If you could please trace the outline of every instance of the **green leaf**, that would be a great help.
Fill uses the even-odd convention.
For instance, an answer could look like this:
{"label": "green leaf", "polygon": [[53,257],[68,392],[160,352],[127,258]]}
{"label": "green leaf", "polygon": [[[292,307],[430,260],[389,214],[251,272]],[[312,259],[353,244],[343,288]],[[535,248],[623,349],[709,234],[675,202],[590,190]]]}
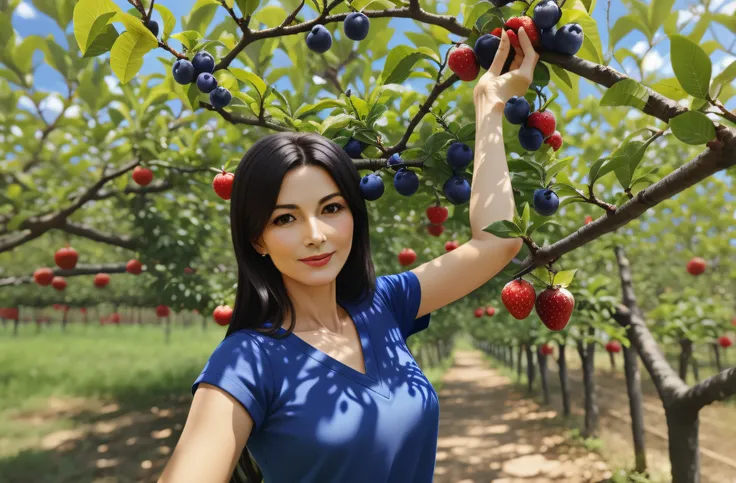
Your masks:
{"label": "green leaf", "polygon": [[500,238],[508,239],[521,237],[522,233],[519,227],[518,227],[512,222],[508,220],[500,220],[492,223],[483,229],[483,231],[490,233]]}
{"label": "green leaf", "polygon": [[648,24],[651,31],[655,33],[658,29],[665,21],[670,14],[672,10],[675,0],[652,0],[648,8]]}
{"label": "green leaf", "polygon": [[546,284],[551,284],[552,280],[552,273],[548,269],[543,266],[541,266],[534,269],[531,274],[541,280]]}
{"label": "green leaf", "polygon": [[647,88],[638,82],[632,79],[624,79],[617,82],[607,90],[600,102],[600,106],[631,106],[636,108],[642,110],[646,104],[649,97]]}
{"label": "green leaf", "polygon": [[176,19],[173,13],[166,7],[158,3],[153,5],[155,10],[161,15],[163,22],[162,40],[165,42],[169,37],[176,25]]}
{"label": "green leaf", "polygon": [[695,97],[702,99],[707,98],[711,76],[712,66],[710,59],[700,46],[687,38],[680,35],[670,35],[672,67],[675,74],[680,84],[687,93]]}
{"label": "green leaf", "polygon": [[261,98],[263,98],[267,88],[266,82],[257,75],[251,72],[238,68],[232,68],[231,66],[230,70],[235,77],[239,80],[251,84],[255,88]]}
{"label": "green leaf", "polygon": [[720,23],[731,31],[732,33],[736,33],[736,14],[728,15],[719,13],[717,14],[709,14],[709,17],[716,22]]}
{"label": "green leaf", "polygon": [[532,83],[539,87],[543,87],[547,86],[550,80],[550,73],[545,63],[539,62],[536,66],[533,74],[533,78]]}
{"label": "green leaf", "polygon": [[607,172],[614,171],[619,181],[623,187],[628,187],[632,178],[632,174],[639,164],[649,144],[643,141],[628,141],[617,149],[612,155],[609,164],[602,170]]}
{"label": "green leaf", "polygon": [[235,0],[239,9],[242,11],[243,16],[251,15],[257,9],[260,4],[260,0]]}
{"label": "green leaf", "polygon": [[274,5],[267,5],[254,14],[252,18],[257,21],[263,23],[268,28],[278,27],[288,16],[287,11],[282,7]]}
{"label": "green leaf", "polygon": [[[583,28],[584,36],[583,49],[585,49],[587,43],[591,52],[590,61],[600,62],[603,58],[601,42],[596,21],[583,10],[577,10],[563,9],[563,13],[560,20],[560,25],[564,25],[570,23],[577,23]],[[585,58],[579,51],[578,57]]]}
{"label": "green leaf", "polygon": [[634,30],[638,30],[645,34],[649,40],[652,37],[649,29],[642,19],[635,15],[631,14],[620,17],[616,22],[611,30],[609,41],[609,46],[615,46],[617,42]]}
{"label": "green leaf", "polygon": [[293,117],[297,119],[302,119],[307,116],[326,109],[337,108],[346,108],[346,102],[336,99],[323,99],[314,104],[305,104],[299,107],[294,113]]}
{"label": "green leaf", "polygon": [[560,160],[546,169],[546,178],[551,179],[557,174],[572,163],[576,159],[572,156],[570,156]]}
{"label": "green leaf", "polygon": [[687,144],[696,145],[705,144],[714,138],[716,134],[713,122],[704,113],[693,111],[687,111],[670,119],[669,124],[673,134],[681,141]]}
{"label": "green leaf", "polygon": [[569,286],[572,282],[576,273],[577,269],[572,270],[562,271],[556,273],[553,281],[553,285],[559,285],[565,288]]}
{"label": "green leaf", "polygon": [[234,6],[234,0],[225,0],[225,3],[227,7],[232,9]]}
{"label": "green leaf", "polygon": [[103,54],[109,52],[119,36],[118,32],[113,25],[107,23],[105,30],[97,36],[89,46],[87,50],[84,54],[84,58],[92,58]]}
{"label": "green leaf", "polygon": [[722,84],[723,85],[730,84],[736,77],[736,61],[733,61],[726,67],[724,71],[714,78],[714,83]]}
{"label": "green leaf", "polygon": [[191,30],[181,32],[171,35],[171,38],[178,40],[185,46],[187,50],[191,50],[194,45],[196,45],[199,40],[203,37],[199,32]]}
{"label": "green leaf", "polygon": [[146,29],[147,34],[136,30],[128,30],[118,37],[110,52],[110,64],[113,71],[123,85],[132,80],[143,65],[143,56],[152,49],[158,46],[158,44],[151,32]]}
{"label": "green leaf", "polygon": [[70,59],[65,50],[52,39],[48,38],[44,50],[46,62],[53,68],[59,72],[64,78],[68,78],[71,64],[70,63]]}
{"label": "green leaf", "polygon": [[406,45],[399,45],[390,51],[385,61],[383,71],[378,81],[378,85],[387,84],[401,84],[406,80],[417,62],[423,59],[427,59],[437,62],[436,53],[425,47],[414,48]]}
{"label": "green leaf", "polygon": [[660,80],[651,86],[651,89],[669,98],[677,101],[688,97],[688,95],[682,87],[677,79],[673,77]]}
{"label": "green leaf", "polygon": [[466,28],[472,29],[478,19],[484,14],[494,8],[492,4],[488,1],[483,0],[470,7],[465,3],[462,4],[463,24]]}
{"label": "green leaf", "polygon": [[534,232],[545,225],[549,225],[562,226],[560,223],[554,220],[543,220],[540,222],[534,222],[530,224],[526,232],[526,236],[531,236]]}
{"label": "green leaf", "polygon": [[18,45],[13,53],[13,60],[18,69],[25,74],[30,72],[32,65],[32,60],[34,52],[39,49],[43,50],[46,44],[45,39],[36,35],[30,35],[24,39],[20,45]]}
{"label": "green leaf", "polygon": [[551,65],[552,71],[562,82],[572,89],[573,85],[569,75],[567,71],[555,65]]}
{"label": "green leaf", "polygon": [[237,78],[230,72],[224,69],[222,69],[217,71],[213,74],[217,81],[218,85],[223,87],[231,91],[238,90],[239,86]]}
{"label": "green leaf", "polygon": [[431,155],[436,153],[443,149],[447,143],[449,141],[455,137],[452,134],[445,131],[438,131],[429,136],[429,137],[424,144],[423,148],[426,153]]}
{"label": "green leaf", "polygon": [[523,209],[521,219],[521,224],[520,226],[522,230],[522,233],[526,234],[527,230],[529,226],[530,216],[530,207],[528,202],[526,202]]}
{"label": "green leaf", "polygon": [[79,47],[80,51],[84,54],[96,36],[100,34],[105,30],[108,23],[116,14],[122,13],[121,9],[111,0],[80,0],[74,8],[73,15],[73,26],[75,38]]}
{"label": "green leaf", "polygon": [[610,158],[606,157],[599,159],[595,162],[591,166],[588,177],[589,179],[589,185],[593,185],[601,175],[600,176],[600,171],[603,166]]}

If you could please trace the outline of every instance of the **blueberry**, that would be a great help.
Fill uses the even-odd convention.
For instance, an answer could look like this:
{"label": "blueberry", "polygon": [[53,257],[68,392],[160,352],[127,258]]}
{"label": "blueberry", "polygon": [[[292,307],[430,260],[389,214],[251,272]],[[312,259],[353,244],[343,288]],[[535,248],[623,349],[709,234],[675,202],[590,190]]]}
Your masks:
{"label": "blueberry", "polygon": [[365,144],[355,139],[351,138],[348,142],[344,148],[346,152],[351,158],[358,159],[361,157],[361,151],[365,148]]}
{"label": "blueberry", "polygon": [[555,52],[555,36],[557,31],[558,30],[554,27],[547,29],[543,29],[540,31],[541,43],[541,47],[543,51]]}
{"label": "blueberry", "polygon": [[374,201],[380,198],[384,192],[384,184],[382,179],[377,175],[372,173],[365,176],[361,179],[360,188],[364,198],[369,201]]}
{"label": "blueberry", "polygon": [[552,27],[558,22],[561,17],[561,10],[555,1],[551,0],[544,0],[534,7],[534,15],[533,19],[537,28],[544,29]]}
{"label": "blueberry", "polygon": [[198,77],[198,75],[204,72],[209,73],[213,73],[215,64],[214,57],[206,51],[202,51],[197,53],[192,59],[192,63],[195,69],[195,73]]}
{"label": "blueberry", "polygon": [[555,50],[560,53],[570,55],[575,55],[579,50],[583,42],[583,28],[578,24],[573,23],[571,24],[567,24],[560,28],[555,35]]}
{"label": "blueberry", "polygon": [[216,108],[222,108],[228,105],[232,99],[232,95],[229,90],[221,86],[217,86],[209,95],[211,104]]}
{"label": "blueberry", "polygon": [[359,12],[352,12],[344,19],[344,30],[345,34],[349,39],[357,41],[365,39],[369,31],[370,22],[367,16]]}
{"label": "blueberry", "polygon": [[484,69],[488,70],[492,63],[501,41],[499,37],[494,36],[490,34],[484,34],[477,39],[474,48],[475,53],[479,63]]}
{"label": "blueberry", "polygon": [[535,151],[539,149],[543,143],[544,137],[542,133],[539,129],[527,127],[528,126],[521,126],[518,137],[521,145],[525,150],[530,151]]}
{"label": "blueberry", "polygon": [[180,59],[175,62],[172,69],[173,76],[176,82],[183,85],[190,84],[194,80],[195,76],[195,69],[192,63],[188,60],[184,59]]}
{"label": "blueberry", "polygon": [[153,34],[156,37],[158,37],[159,31],[159,24],[155,21],[153,20],[149,20],[147,27]]}
{"label": "blueberry", "polygon": [[319,53],[324,53],[332,46],[332,37],[330,32],[327,28],[320,24],[314,26],[307,36],[306,41],[308,48],[313,51]]}
{"label": "blueberry", "polygon": [[455,205],[466,203],[470,199],[471,187],[468,181],[462,175],[456,175],[449,178],[443,185],[443,192],[448,200]]}
{"label": "blueberry", "polygon": [[555,192],[549,189],[538,189],[534,191],[533,200],[533,207],[537,213],[543,216],[550,216],[557,212],[559,205],[559,197]]}
{"label": "blueberry", "polygon": [[209,93],[213,91],[218,85],[216,78],[212,74],[204,72],[198,75],[196,82],[197,86],[201,92],[205,93]]}
{"label": "blueberry", "polygon": [[395,153],[389,157],[388,162],[389,166],[392,166],[398,164],[403,164],[404,162],[403,157],[402,159],[398,153]]}
{"label": "blueberry", "polygon": [[464,170],[473,159],[473,152],[466,144],[458,142],[453,142],[447,152],[447,164],[454,170]]}
{"label": "blueberry", "polygon": [[417,174],[405,168],[400,168],[394,176],[394,185],[397,192],[402,195],[409,196],[413,195],[418,190],[419,184],[419,180]]}
{"label": "blueberry", "polygon": [[504,110],[505,116],[510,123],[515,124],[521,124],[526,121],[530,113],[530,103],[523,97],[512,96],[505,105]]}

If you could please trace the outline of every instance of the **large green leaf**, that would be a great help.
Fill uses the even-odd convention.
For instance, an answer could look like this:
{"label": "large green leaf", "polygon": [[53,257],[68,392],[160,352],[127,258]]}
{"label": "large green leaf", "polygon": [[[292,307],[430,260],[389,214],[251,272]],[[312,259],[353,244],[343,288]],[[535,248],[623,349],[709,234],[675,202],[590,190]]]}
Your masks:
{"label": "large green leaf", "polygon": [[153,6],[160,15],[161,15],[163,22],[162,40],[165,42],[169,37],[176,25],[176,19],[173,13],[166,7],[158,3]]}
{"label": "large green leaf", "polygon": [[46,63],[56,70],[65,78],[69,78],[71,65],[69,55],[68,57],[67,52],[52,39],[46,39],[46,44],[44,51]]}
{"label": "large green leaf", "polygon": [[263,8],[253,15],[253,19],[264,24],[269,28],[273,28],[278,26],[287,18],[288,14],[283,7],[275,5],[268,5]]}
{"label": "large green leaf", "polygon": [[673,134],[680,140],[686,144],[697,145],[704,144],[713,139],[716,133],[714,124],[705,114],[695,111],[687,111],[670,119],[669,124]]}
{"label": "large green leaf", "polygon": [[76,0],[33,0],[34,6],[40,11],[55,20],[56,22],[62,30],[66,30],[66,28],[73,17],[73,13],[75,6]]}
{"label": "large green leaf", "polygon": [[512,222],[508,220],[500,220],[492,223],[483,229],[483,231],[490,233],[500,238],[517,238],[522,236],[522,233],[519,227],[518,227]]}
{"label": "large green leaf", "polygon": [[651,89],[669,98],[677,101],[688,97],[688,95],[675,77],[660,80],[651,86]]}
{"label": "large green leaf", "polygon": [[599,62],[603,59],[601,40],[596,21],[583,10],[577,10],[563,9],[563,13],[559,23],[562,25],[570,23],[577,23],[582,27],[584,34],[584,39],[583,46],[578,54],[579,57],[586,58],[583,52],[585,51],[587,42],[591,56],[587,59],[595,62]]}
{"label": "large green leaf", "polygon": [[617,82],[610,88],[606,92],[600,102],[600,106],[631,106],[642,110],[646,104],[649,97],[647,88],[638,82],[632,79],[624,79]]}
{"label": "large green leaf", "polygon": [[651,34],[649,29],[644,20],[635,15],[625,15],[618,19],[611,30],[609,41],[609,45],[615,46],[617,42],[634,30],[638,30],[645,34],[651,40]]}
{"label": "large green leaf", "polygon": [[84,54],[85,59],[98,56],[110,51],[115,42],[119,36],[118,32],[113,25],[107,24],[104,31],[97,35],[94,40],[89,45],[87,50]]}
{"label": "large green leaf", "polygon": [[495,7],[488,1],[482,0],[471,7],[469,4],[463,3],[462,7],[463,11],[463,25],[467,28],[472,29],[478,19],[484,14]]}
{"label": "large green leaf", "polygon": [[184,47],[188,50],[191,50],[198,42],[203,36],[198,32],[193,30],[187,30],[182,32],[171,35],[171,37],[181,42]]}
{"label": "large green leaf", "polygon": [[399,45],[390,51],[385,62],[383,71],[377,84],[382,84],[403,83],[409,76],[415,64],[422,59],[437,61],[436,53],[425,47],[414,48],[404,45]]}
{"label": "large green leaf", "polygon": [[24,39],[22,43],[18,45],[13,53],[13,60],[18,69],[25,74],[29,73],[31,69],[33,55],[36,50],[43,49],[46,43],[44,39],[36,35],[30,35]]}
{"label": "large green leaf", "polygon": [[712,65],[708,56],[700,46],[687,38],[680,35],[670,35],[672,67],[675,74],[681,86],[688,94],[701,99],[705,99],[708,94],[712,69]]}
{"label": "large green leaf", "polygon": [[267,88],[266,82],[257,75],[251,72],[238,68],[229,68],[230,72],[239,80],[246,83],[251,84],[256,90],[261,98],[263,98]]}
{"label": "large green leaf", "polygon": [[260,0],[236,0],[236,4],[241,11],[244,16],[251,15],[257,9],[260,4]]}
{"label": "large green leaf", "polygon": [[127,30],[120,35],[111,49],[110,58],[110,64],[113,72],[120,80],[122,84],[128,83],[137,73],[143,65],[143,56],[148,52],[158,46],[158,41],[154,35],[145,27],[139,19],[126,13],[118,13],[114,20],[123,22]]}
{"label": "large green leaf", "polygon": [[648,24],[651,32],[656,32],[658,29],[665,21],[670,14],[675,1],[676,0],[652,0],[648,8]]}
{"label": "large green leaf", "polygon": [[616,176],[623,187],[629,187],[633,173],[640,163],[649,144],[643,141],[628,141],[611,154],[611,161],[602,168],[599,172],[599,177],[611,170],[615,172]]}
{"label": "large green leaf", "polygon": [[[84,54],[96,36],[100,34],[104,31],[107,24],[114,15],[123,12],[115,3],[110,0],[80,0],[76,5],[73,12],[73,24],[75,38],[79,47],[80,51]],[[98,21],[99,17],[103,17],[103,21]]]}

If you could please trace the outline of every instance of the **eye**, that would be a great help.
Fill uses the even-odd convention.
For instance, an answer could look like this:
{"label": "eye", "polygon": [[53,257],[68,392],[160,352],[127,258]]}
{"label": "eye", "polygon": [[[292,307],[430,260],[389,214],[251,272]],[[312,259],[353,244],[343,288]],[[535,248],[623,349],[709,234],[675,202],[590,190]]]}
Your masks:
{"label": "eye", "polygon": [[[293,216],[289,214],[285,214],[280,216],[275,219],[274,218],[273,224],[279,226],[283,225],[284,224],[289,221],[288,218],[289,217]],[[285,220],[284,223],[280,223],[280,220]]]}
{"label": "eye", "polygon": [[338,212],[342,210],[343,208],[343,206],[341,204],[337,203],[333,203],[328,205],[325,207],[325,210],[327,210],[331,208],[335,208],[334,210],[329,213],[332,213],[333,214]]}

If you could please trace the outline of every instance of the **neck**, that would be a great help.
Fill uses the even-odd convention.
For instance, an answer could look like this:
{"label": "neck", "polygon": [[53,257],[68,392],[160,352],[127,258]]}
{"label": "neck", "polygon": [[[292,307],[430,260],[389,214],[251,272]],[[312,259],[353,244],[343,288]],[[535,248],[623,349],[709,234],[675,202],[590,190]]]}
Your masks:
{"label": "neck", "polygon": [[[342,333],[345,311],[337,304],[336,291],[336,280],[321,286],[306,285],[289,278],[283,277],[284,285],[294,306],[296,316],[294,332],[310,332],[326,330],[335,333]],[[291,316],[288,312],[284,317],[283,326],[289,327]]]}

